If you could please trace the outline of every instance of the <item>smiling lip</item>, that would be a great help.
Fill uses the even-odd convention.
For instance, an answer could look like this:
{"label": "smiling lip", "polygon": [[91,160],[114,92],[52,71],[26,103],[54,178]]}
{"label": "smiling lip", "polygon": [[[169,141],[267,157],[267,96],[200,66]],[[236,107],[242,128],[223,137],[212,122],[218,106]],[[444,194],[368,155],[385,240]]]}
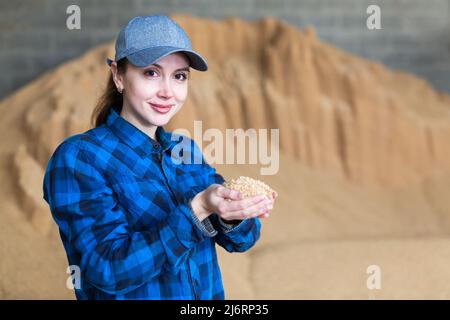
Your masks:
{"label": "smiling lip", "polygon": [[153,109],[159,113],[160,113],[164,114],[170,111],[173,106],[174,105],[164,105],[149,103],[149,104]]}

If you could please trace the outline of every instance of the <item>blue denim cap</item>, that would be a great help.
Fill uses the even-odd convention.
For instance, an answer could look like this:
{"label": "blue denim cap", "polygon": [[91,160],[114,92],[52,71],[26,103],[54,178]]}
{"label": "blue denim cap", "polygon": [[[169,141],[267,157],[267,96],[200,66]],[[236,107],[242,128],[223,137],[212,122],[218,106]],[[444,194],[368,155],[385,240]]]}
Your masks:
{"label": "blue denim cap", "polygon": [[[115,47],[115,62],[126,57],[129,62],[137,67],[145,67],[154,63],[161,58],[170,54],[177,52],[182,52],[186,55],[190,62],[190,67],[200,71],[206,71],[208,68],[207,61],[199,54],[192,50],[192,44],[186,32],[173,20],[167,16],[161,15],[154,15],[150,16],[141,16],[135,17],[129,21],[125,27],[121,30],[116,40]],[[113,60],[107,59],[108,66],[112,64]]]}

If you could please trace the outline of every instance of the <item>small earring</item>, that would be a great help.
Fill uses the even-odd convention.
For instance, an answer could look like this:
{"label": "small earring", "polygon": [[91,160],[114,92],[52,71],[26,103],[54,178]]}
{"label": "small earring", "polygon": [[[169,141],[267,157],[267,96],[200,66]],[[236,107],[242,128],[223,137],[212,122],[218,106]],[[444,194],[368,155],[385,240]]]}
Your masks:
{"label": "small earring", "polygon": [[117,87],[117,91],[121,94],[122,94],[123,90],[124,89],[118,88]]}

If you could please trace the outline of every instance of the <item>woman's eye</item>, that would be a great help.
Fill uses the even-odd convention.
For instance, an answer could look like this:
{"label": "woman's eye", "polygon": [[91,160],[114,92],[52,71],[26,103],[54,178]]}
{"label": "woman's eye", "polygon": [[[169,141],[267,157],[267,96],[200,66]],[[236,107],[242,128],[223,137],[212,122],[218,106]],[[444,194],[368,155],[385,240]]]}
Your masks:
{"label": "woman's eye", "polygon": [[146,72],[145,70],[145,75],[152,77],[156,76],[157,74],[158,73],[154,70],[147,70]]}
{"label": "woman's eye", "polygon": [[175,75],[175,78],[178,80],[184,81],[188,79],[188,75],[185,73],[179,73]]}

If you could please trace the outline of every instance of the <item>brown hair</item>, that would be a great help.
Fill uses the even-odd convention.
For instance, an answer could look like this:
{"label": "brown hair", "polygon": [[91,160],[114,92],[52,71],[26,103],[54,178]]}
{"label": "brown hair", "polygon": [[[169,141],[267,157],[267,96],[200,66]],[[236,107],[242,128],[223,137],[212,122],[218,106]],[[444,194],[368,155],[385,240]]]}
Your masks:
{"label": "brown hair", "polygon": [[[112,74],[110,74],[106,87],[103,93],[99,99],[95,107],[91,116],[91,122],[94,127],[97,127],[105,123],[110,110],[114,105],[118,105],[122,106],[123,100],[122,94],[118,92],[115,84],[113,78]],[[117,61],[117,67],[118,73],[125,74],[127,65],[127,60],[128,59],[124,58]]]}

